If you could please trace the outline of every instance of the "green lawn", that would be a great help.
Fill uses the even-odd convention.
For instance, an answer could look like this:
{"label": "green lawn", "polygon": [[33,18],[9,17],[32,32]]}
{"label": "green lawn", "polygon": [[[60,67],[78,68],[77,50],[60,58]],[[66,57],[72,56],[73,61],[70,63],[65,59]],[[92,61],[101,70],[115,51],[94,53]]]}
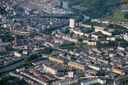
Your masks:
{"label": "green lawn", "polygon": [[116,22],[120,21],[121,22],[128,22],[128,19],[125,19],[124,16],[125,12],[120,11],[122,10],[117,10],[114,14],[113,16],[107,16],[101,19],[108,20]]}

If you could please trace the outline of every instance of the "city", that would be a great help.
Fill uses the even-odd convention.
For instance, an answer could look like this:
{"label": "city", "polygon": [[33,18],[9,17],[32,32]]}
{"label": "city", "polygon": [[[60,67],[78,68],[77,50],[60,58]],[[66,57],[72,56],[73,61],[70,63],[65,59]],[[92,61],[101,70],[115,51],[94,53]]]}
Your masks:
{"label": "city", "polygon": [[[72,11],[68,10],[68,8],[64,7],[64,3],[68,3],[66,1],[56,0],[27,0],[29,1],[21,0],[9,0],[7,1],[1,1],[0,4],[0,64],[0,85],[60,85],[127,85],[128,79],[128,22],[118,22],[107,20],[100,19],[96,18],[91,18],[81,13],[76,14]],[[81,7],[78,5],[71,7],[81,11],[89,9],[87,8]]]}

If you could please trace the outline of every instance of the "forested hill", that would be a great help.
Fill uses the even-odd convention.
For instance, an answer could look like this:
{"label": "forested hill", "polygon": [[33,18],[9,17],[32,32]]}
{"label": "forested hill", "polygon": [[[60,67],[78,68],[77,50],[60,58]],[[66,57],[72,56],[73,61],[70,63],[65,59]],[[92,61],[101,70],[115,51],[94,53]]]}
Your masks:
{"label": "forested hill", "polygon": [[[109,15],[112,15],[114,13],[115,9],[120,8],[121,4],[124,4],[125,1],[126,0],[66,0],[69,2],[69,6],[71,7],[76,5],[80,5],[80,6],[88,8],[89,9],[85,11],[81,11],[85,14],[88,15],[93,18],[97,18],[102,17]],[[124,1],[124,2],[120,2],[123,1]],[[77,11],[79,10],[74,10]]]}

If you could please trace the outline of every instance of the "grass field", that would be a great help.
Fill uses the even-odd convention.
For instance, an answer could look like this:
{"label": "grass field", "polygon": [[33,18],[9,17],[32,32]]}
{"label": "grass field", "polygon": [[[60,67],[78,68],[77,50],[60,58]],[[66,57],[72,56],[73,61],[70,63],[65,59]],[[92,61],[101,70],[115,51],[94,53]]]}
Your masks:
{"label": "grass field", "polygon": [[117,22],[121,21],[119,22],[128,22],[128,19],[125,19],[124,16],[125,12],[120,11],[122,10],[117,10],[114,14],[113,16],[107,16],[101,19],[112,21]]}
{"label": "grass field", "polygon": [[128,2],[128,0],[119,0],[122,2]]}

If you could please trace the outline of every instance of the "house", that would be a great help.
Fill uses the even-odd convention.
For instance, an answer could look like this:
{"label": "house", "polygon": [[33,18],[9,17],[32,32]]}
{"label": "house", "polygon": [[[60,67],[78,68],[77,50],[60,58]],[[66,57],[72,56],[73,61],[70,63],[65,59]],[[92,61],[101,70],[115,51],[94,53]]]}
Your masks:
{"label": "house", "polygon": [[125,74],[122,70],[114,68],[112,70],[113,72],[118,74],[123,75]]}

